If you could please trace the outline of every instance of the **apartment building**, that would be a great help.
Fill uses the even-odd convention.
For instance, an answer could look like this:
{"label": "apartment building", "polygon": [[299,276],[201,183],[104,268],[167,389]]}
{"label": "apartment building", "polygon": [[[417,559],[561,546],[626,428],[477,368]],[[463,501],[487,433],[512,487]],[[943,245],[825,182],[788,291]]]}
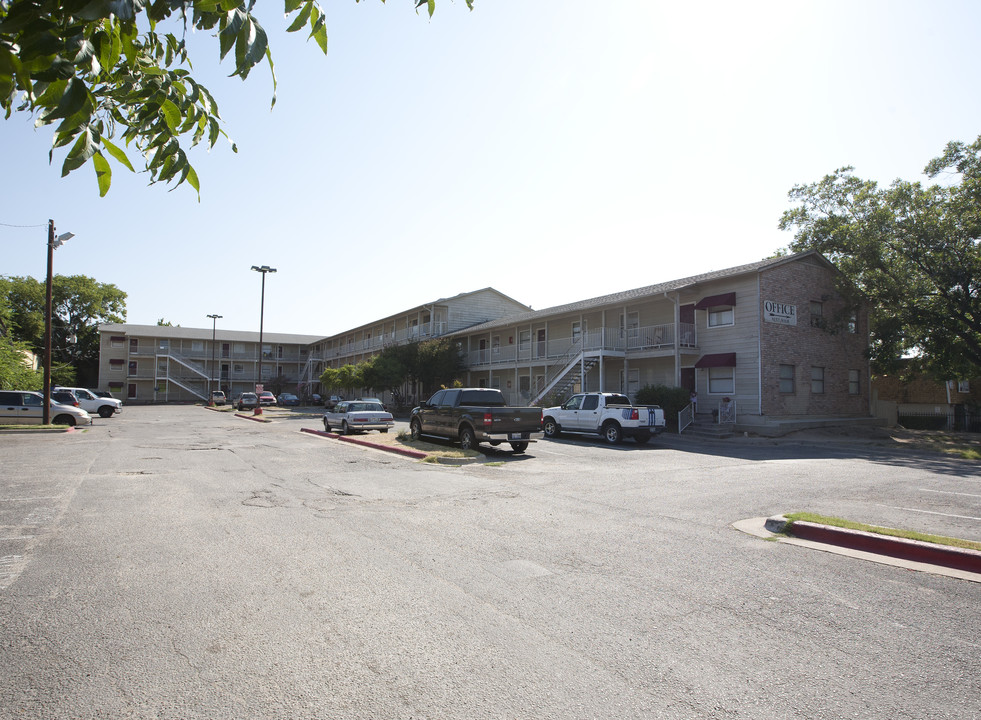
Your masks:
{"label": "apartment building", "polygon": [[[533,404],[579,391],[620,391],[632,396],[644,385],[680,386],[697,392],[699,412],[725,409],[741,428],[752,429],[789,418],[869,417],[868,317],[866,307],[851,307],[839,290],[842,276],[828,260],[814,251],[752,263],[536,311],[490,287],[439,299],[327,337],[265,334],[261,367],[262,381],[287,380],[286,388],[302,396],[321,391],[318,378],[325,368],[359,363],[386,347],[442,336],[454,339],[465,359],[467,385],[499,388],[513,405]],[[209,375],[229,394],[253,387],[260,371],[257,333],[220,331],[213,349],[210,330],[151,326],[103,325],[100,386],[122,392],[133,401],[163,402],[203,399]]]}
{"label": "apartment building", "polygon": [[99,387],[107,389],[125,402],[141,403],[196,402],[207,400],[211,389],[222,389],[230,398],[239,392],[254,390],[256,383],[283,389],[294,389],[301,372],[308,366],[310,345],[322,337],[264,332],[260,360],[259,333],[218,329],[126,324],[105,324],[99,327],[100,337]]}
{"label": "apartment building", "polygon": [[697,392],[699,412],[725,409],[741,427],[767,425],[771,418],[810,417],[865,417],[869,415],[868,321],[866,308],[850,308],[839,291],[840,273],[821,254],[810,252],[764,261],[506,317],[451,333],[465,354],[468,371],[467,384],[500,388],[513,404],[528,404],[581,391],[620,391],[632,397],[645,385],[681,386]]}

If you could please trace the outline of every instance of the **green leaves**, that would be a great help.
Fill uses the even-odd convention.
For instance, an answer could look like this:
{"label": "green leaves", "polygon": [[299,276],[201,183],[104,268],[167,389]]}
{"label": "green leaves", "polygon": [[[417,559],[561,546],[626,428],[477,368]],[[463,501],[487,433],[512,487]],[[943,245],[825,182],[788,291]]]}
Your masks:
{"label": "green leaves", "polygon": [[886,189],[852,175],[852,168],[843,168],[815,184],[793,187],[789,196],[799,205],[785,212],[780,222],[781,229],[795,229],[792,251],[817,250],[829,256],[872,305],[872,357],[877,371],[888,371],[902,354],[915,354],[938,379],[976,375],[981,368],[981,244],[981,138],[971,145],[951,142],[943,156],[932,161],[925,171],[931,176],[960,174],[959,183],[923,187],[920,183],[898,180]]}
{"label": "green leaves", "polygon": [[[198,178],[187,158],[186,149],[204,141],[210,148],[225,135],[214,97],[191,77],[184,36],[188,28],[217,33],[219,59],[234,57],[233,75],[246,79],[254,67],[265,59],[273,82],[272,106],[276,101],[276,74],[267,34],[252,13],[255,0],[71,0],[0,0],[0,98],[6,119],[15,111],[35,113],[37,126],[59,123],[53,137],[50,161],[58,148],[70,147],[62,165],[63,176],[92,161],[101,195],[108,193],[112,174],[107,155],[131,171],[135,169],[124,151],[109,140],[120,136],[125,147],[141,153],[150,182],[189,183],[200,194]],[[316,0],[284,0],[285,15],[292,18],[289,33],[309,28],[309,36],[326,55],[328,42],[325,16]],[[435,10],[435,0],[417,0],[417,8],[426,3],[430,17]],[[178,34],[163,31],[168,20]],[[145,12],[144,32],[136,20]]]}

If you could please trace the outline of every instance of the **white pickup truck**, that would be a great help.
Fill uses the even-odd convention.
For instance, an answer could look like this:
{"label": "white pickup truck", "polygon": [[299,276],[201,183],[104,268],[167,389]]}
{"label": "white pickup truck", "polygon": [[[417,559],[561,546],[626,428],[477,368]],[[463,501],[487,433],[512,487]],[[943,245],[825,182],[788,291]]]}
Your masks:
{"label": "white pickup truck", "polygon": [[632,406],[627,396],[617,393],[577,393],[560,406],[543,409],[543,431],[546,438],[558,437],[563,432],[598,434],[611,444],[620,443],[624,437],[632,437],[639,445],[648,442],[651,437],[664,431],[665,419],[663,410],[657,406]]}

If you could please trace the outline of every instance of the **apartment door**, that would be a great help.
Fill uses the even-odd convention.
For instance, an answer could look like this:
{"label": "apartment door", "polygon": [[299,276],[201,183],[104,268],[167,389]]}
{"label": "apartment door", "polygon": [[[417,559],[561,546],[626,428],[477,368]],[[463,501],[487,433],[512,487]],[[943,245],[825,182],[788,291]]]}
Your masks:
{"label": "apartment door", "polygon": [[230,343],[222,343],[221,357],[226,359],[230,357]]}
{"label": "apartment door", "polygon": [[546,357],[546,331],[544,327],[537,330],[537,353],[536,357],[541,358]]}

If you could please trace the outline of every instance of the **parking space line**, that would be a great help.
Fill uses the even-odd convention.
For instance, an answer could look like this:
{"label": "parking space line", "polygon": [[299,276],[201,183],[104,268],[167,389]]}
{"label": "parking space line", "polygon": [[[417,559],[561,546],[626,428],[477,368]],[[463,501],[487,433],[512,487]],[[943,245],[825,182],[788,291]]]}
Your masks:
{"label": "parking space line", "polygon": [[921,487],[920,491],[925,492],[943,494],[948,494],[960,496],[972,497],[981,498],[981,494],[968,493],[949,491],[945,491],[922,488]]}
{"label": "parking space line", "polygon": [[884,507],[912,512],[915,512],[942,516],[961,519],[967,519],[981,521],[981,517],[968,516],[932,511],[910,508],[896,506],[880,505]]}

